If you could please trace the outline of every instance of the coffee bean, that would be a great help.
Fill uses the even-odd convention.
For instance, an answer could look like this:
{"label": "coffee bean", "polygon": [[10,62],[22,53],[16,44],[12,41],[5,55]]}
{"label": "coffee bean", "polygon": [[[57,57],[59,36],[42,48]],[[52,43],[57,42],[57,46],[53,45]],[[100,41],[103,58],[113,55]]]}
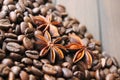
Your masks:
{"label": "coffee bean", "polygon": [[9,42],[8,44],[7,42],[6,49],[12,52],[20,52],[21,50],[21,46],[17,43],[13,42]]}
{"label": "coffee bean", "polygon": [[5,33],[5,37],[8,38],[15,38],[16,40],[17,36],[18,35],[11,33]]}
{"label": "coffee bean", "polygon": [[27,50],[25,53],[27,57],[29,57],[33,59],[38,59],[39,58],[39,54],[38,51],[32,50]]}
{"label": "coffee bean", "polygon": [[47,3],[44,5],[50,9],[54,9],[55,8],[53,4],[49,3]]}
{"label": "coffee bean", "polygon": [[66,80],[63,78],[57,78],[57,80]]}
{"label": "coffee bean", "polygon": [[115,76],[112,74],[108,74],[105,79],[106,80],[115,80]]}
{"label": "coffee bean", "polygon": [[110,67],[110,72],[112,73],[116,73],[117,71],[117,67],[113,65]]}
{"label": "coffee bean", "polygon": [[20,25],[21,32],[24,33],[26,28],[28,27],[28,24],[25,22],[21,22]]}
{"label": "coffee bean", "polygon": [[2,61],[2,64],[4,64],[10,67],[13,66],[13,61],[12,60],[8,58],[4,58]]}
{"label": "coffee bean", "polygon": [[98,63],[98,64],[91,68],[94,70],[100,69],[102,67],[101,63]]}
{"label": "coffee bean", "polygon": [[62,5],[57,5],[56,8],[58,11],[62,13],[63,12],[65,12],[65,7]]}
{"label": "coffee bean", "polygon": [[95,75],[96,79],[98,80],[102,80],[100,74],[99,70],[96,70]]}
{"label": "coffee bean", "polygon": [[72,77],[73,74],[71,70],[67,68],[62,68],[63,74],[63,75],[65,78],[69,78]]}
{"label": "coffee bean", "polygon": [[23,80],[29,80],[29,76],[27,72],[23,71],[21,71],[20,74],[20,79]]}
{"label": "coffee bean", "polygon": [[5,76],[9,74],[10,70],[11,69],[7,66],[3,64],[0,64],[0,76]]}
{"label": "coffee bean", "polygon": [[0,29],[0,41],[2,41],[5,36],[3,31]]}
{"label": "coffee bean", "polygon": [[6,55],[5,51],[1,49],[0,50],[0,60],[2,60]]}
{"label": "coffee bean", "polygon": [[14,11],[16,9],[15,5],[11,4],[9,4],[8,7],[10,11]]}
{"label": "coffee bean", "polygon": [[68,62],[64,62],[63,64],[62,62],[62,67],[69,68],[70,69],[72,65]]}
{"label": "coffee bean", "polygon": [[112,64],[113,63],[111,58],[107,58],[106,65],[108,67],[110,67]]}
{"label": "coffee bean", "polygon": [[0,29],[8,29],[13,26],[12,25],[11,23],[10,25],[10,21],[7,19],[1,19],[0,22]]}
{"label": "coffee bean", "polygon": [[19,35],[17,38],[18,41],[23,41],[23,40],[25,36],[26,35]]}
{"label": "coffee bean", "polygon": [[93,38],[93,35],[87,32],[84,34],[85,37],[89,39]]}
{"label": "coffee bean", "polygon": [[9,75],[8,80],[15,80],[15,76],[12,71],[11,73],[10,71]]}
{"label": "coffee bean", "polygon": [[112,59],[114,65],[118,67],[119,67],[119,65],[115,57],[110,58]]}
{"label": "coffee bean", "polygon": [[90,80],[90,72],[87,70],[85,70],[85,76],[86,80]]}
{"label": "coffee bean", "polygon": [[44,76],[44,80],[56,80],[55,77],[45,74]]}
{"label": "coffee bean", "polygon": [[120,75],[120,67],[118,70],[118,74]]}
{"label": "coffee bean", "polygon": [[33,44],[29,38],[25,37],[23,39],[23,44],[26,49],[33,49]]}
{"label": "coffee bean", "polygon": [[37,7],[32,10],[33,12],[33,14],[38,14],[40,11],[41,10]]}
{"label": "coffee bean", "polygon": [[7,14],[7,12],[5,11],[1,11],[0,14],[0,19],[6,18],[5,17]]}
{"label": "coffee bean", "polygon": [[39,61],[34,59],[33,61],[33,65],[38,68],[41,68],[43,64],[41,64],[43,63]]}
{"label": "coffee bean", "polygon": [[73,73],[74,72],[78,70],[78,66],[77,65],[73,65],[72,68]]}
{"label": "coffee bean", "polygon": [[104,70],[105,75],[109,74],[110,72],[110,70],[106,68]]}
{"label": "coffee bean", "polygon": [[43,72],[40,70],[33,66],[31,68],[31,72],[35,75],[40,77],[41,76],[43,75]]}
{"label": "coffee bean", "polygon": [[17,16],[17,14],[13,11],[11,12],[10,12],[9,16],[11,21],[14,22],[16,22]]}
{"label": "coffee bean", "polygon": [[54,66],[57,72],[57,74],[55,75],[60,76],[62,75],[62,68],[61,67],[56,65],[57,66]]}
{"label": "coffee bean", "polygon": [[50,64],[50,61],[46,59],[41,59],[41,62],[44,64]]}
{"label": "coffee bean", "polygon": [[87,30],[85,25],[81,24],[80,24],[78,28],[79,28],[81,34],[84,35]]}
{"label": "coffee bean", "polygon": [[47,74],[49,74],[53,75],[57,74],[57,72],[55,68],[53,68],[55,67],[49,64],[45,64],[42,66],[42,70]]}
{"label": "coffee bean", "polygon": [[14,3],[13,2],[13,0],[4,0],[3,3],[4,4],[6,5]]}
{"label": "coffee bean", "polygon": [[10,68],[12,69],[11,70],[15,75],[19,75],[19,74],[21,70],[22,69],[18,66],[14,66]]}
{"label": "coffee bean", "polygon": [[29,75],[29,80],[37,80],[35,76],[33,75]]}
{"label": "coffee bean", "polygon": [[21,62],[25,63],[26,64],[31,65],[32,64],[32,60],[29,58],[22,58]]}
{"label": "coffee bean", "polygon": [[80,79],[84,79],[84,74],[80,71],[75,71],[73,74],[74,76]]}

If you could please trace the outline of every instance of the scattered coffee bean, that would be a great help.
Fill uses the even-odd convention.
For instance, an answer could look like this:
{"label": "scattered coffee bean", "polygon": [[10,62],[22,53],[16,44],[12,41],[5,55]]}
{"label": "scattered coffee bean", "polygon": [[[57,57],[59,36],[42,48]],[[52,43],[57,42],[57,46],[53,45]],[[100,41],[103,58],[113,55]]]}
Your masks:
{"label": "scattered coffee bean", "polygon": [[3,64],[0,64],[0,76],[5,76],[9,74],[10,70],[11,69],[7,66]]}
{"label": "scattered coffee bean", "polygon": [[19,75],[19,74],[21,70],[22,69],[18,66],[14,66],[10,68],[12,69],[11,70],[15,75]]}
{"label": "scattered coffee bean", "polygon": [[10,72],[8,78],[8,80],[15,80],[15,76],[13,72]]}
{"label": "scattered coffee bean", "polygon": [[0,60],[2,60],[6,55],[5,51],[1,49],[0,50]]}
{"label": "scattered coffee bean", "polygon": [[39,58],[39,54],[38,51],[32,50],[27,50],[25,53],[27,57],[29,57],[33,59],[38,59]]}
{"label": "scattered coffee bean", "polygon": [[65,78],[69,78],[72,77],[73,74],[71,70],[67,68],[62,68],[63,74],[63,75]]}
{"label": "scattered coffee bean", "polygon": [[20,79],[23,80],[29,80],[29,76],[27,72],[23,71],[21,71],[20,74]]}
{"label": "scattered coffee bean", "polygon": [[26,49],[33,49],[33,44],[29,38],[25,37],[23,39],[23,44]]}
{"label": "scattered coffee bean", "polygon": [[56,80],[55,77],[45,74],[44,77],[45,80]]}
{"label": "scattered coffee bean", "polygon": [[22,58],[21,62],[25,63],[26,64],[31,65],[32,64],[32,60],[29,58]]}
{"label": "scattered coffee bean", "polygon": [[12,60],[8,58],[4,58],[2,61],[2,64],[4,64],[10,67],[13,66],[13,61]]}

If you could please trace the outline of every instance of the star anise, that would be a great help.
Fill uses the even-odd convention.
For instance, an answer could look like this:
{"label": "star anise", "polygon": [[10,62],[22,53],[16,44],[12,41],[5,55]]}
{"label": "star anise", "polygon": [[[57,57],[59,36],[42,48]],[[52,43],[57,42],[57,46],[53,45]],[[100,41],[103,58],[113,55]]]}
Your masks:
{"label": "star anise", "polygon": [[63,39],[60,37],[59,37],[52,41],[51,36],[48,31],[45,31],[44,36],[40,35],[35,35],[36,38],[38,38],[37,42],[36,40],[36,45],[37,43],[40,47],[41,45],[40,50],[41,50],[39,55],[42,57],[49,53],[50,50],[50,60],[53,64],[55,62],[56,52],[59,56],[61,60],[62,59],[64,58],[64,55],[61,49],[66,50],[66,48],[62,45],[57,43]]}
{"label": "star anise", "polygon": [[79,61],[80,60],[85,56],[85,61],[87,65],[88,68],[90,68],[92,63],[92,58],[91,51],[86,47],[88,46],[85,46],[80,38],[81,37],[79,37],[73,33],[71,34],[69,34],[70,45],[69,43],[66,47],[66,48],[70,50],[77,50],[77,51],[74,56],[73,61],[75,63]]}
{"label": "star anise", "polygon": [[45,17],[41,15],[37,16],[34,16],[32,17],[35,24],[39,25],[38,26],[37,28],[40,29],[44,29],[41,31],[45,32],[46,30],[50,30],[49,31],[53,38],[54,37],[59,36],[58,30],[56,26],[56,25],[60,25],[60,23],[56,21],[53,21],[52,18],[52,14],[48,15]]}

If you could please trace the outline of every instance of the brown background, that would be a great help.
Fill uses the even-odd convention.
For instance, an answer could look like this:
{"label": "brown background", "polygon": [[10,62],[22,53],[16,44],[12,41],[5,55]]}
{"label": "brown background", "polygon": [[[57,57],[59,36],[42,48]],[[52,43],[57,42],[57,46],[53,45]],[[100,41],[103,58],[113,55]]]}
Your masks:
{"label": "brown background", "polygon": [[94,38],[101,41],[102,42],[103,50],[110,54],[110,55],[115,57],[119,60],[118,61],[120,65],[120,0],[54,0],[54,4],[61,4],[65,6],[67,10],[68,13],[73,17],[77,18],[81,23],[86,25],[89,32],[93,34]]}

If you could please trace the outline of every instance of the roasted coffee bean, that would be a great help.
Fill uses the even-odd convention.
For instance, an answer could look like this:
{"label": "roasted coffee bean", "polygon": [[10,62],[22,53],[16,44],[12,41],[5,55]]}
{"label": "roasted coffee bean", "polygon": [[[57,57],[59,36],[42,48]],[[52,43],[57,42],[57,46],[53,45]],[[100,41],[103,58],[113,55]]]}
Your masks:
{"label": "roasted coffee bean", "polygon": [[43,75],[43,72],[40,70],[33,66],[31,68],[31,72],[35,75],[40,77],[41,76]]}
{"label": "roasted coffee bean", "polygon": [[93,35],[87,32],[84,34],[85,37],[89,39],[93,38]]}
{"label": "roasted coffee bean", "polygon": [[65,7],[62,5],[57,5],[56,8],[58,11],[62,13],[63,12],[65,12]]}
{"label": "roasted coffee bean", "polygon": [[65,61],[66,61],[72,64],[73,62],[72,57],[69,55],[65,57]]}
{"label": "roasted coffee bean", "polygon": [[95,72],[94,71],[90,71],[90,76],[91,78],[95,78]]}
{"label": "roasted coffee bean", "polygon": [[102,67],[101,63],[99,63],[91,68],[94,70],[96,70],[101,68]]}
{"label": "roasted coffee bean", "polygon": [[0,64],[0,76],[5,76],[9,74],[10,70],[11,69],[7,66],[3,64]]}
{"label": "roasted coffee bean", "polygon": [[11,22],[16,22],[17,18],[17,14],[13,11],[11,11],[9,15]]}
{"label": "roasted coffee bean", "polygon": [[105,79],[105,74],[103,70],[100,70],[100,75],[102,79],[103,80]]}
{"label": "roasted coffee bean", "polygon": [[66,80],[63,78],[57,78],[57,80]]}
{"label": "roasted coffee bean", "polygon": [[73,74],[71,70],[67,68],[62,68],[63,75],[65,78],[69,78],[72,77]]}
{"label": "roasted coffee bean", "polygon": [[44,75],[44,80],[56,80],[55,77],[45,74]]}
{"label": "roasted coffee bean", "polygon": [[27,57],[29,57],[33,59],[38,59],[39,58],[39,54],[38,51],[32,50],[27,50],[25,53]]}
{"label": "roasted coffee bean", "polygon": [[19,74],[21,70],[22,69],[18,66],[14,66],[10,68],[12,69],[11,70],[15,75],[19,75]]}
{"label": "roasted coffee bean", "polygon": [[41,64],[43,63],[39,61],[34,59],[33,61],[33,65],[38,68],[41,68],[43,64]]}
{"label": "roasted coffee bean", "polygon": [[21,46],[17,43],[13,42],[9,42],[8,44],[7,42],[6,49],[12,52],[20,52],[21,50]]}
{"label": "roasted coffee bean", "polygon": [[25,63],[26,64],[31,65],[32,64],[32,60],[29,58],[22,58],[21,62]]}
{"label": "roasted coffee bean", "polygon": [[74,76],[80,79],[84,79],[84,75],[83,72],[79,71],[75,71],[73,74]]}
{"label": "roasted coffee bean", "polygon": [[86,80],[90,80],[90,72],[87,70],[85,70],[85,76]]}
{"label": "roasted coffee bean", "polygon": [[46,59],[41,59],[41,62],[44,64],[50,64],[50,61]]}
{"label": "roasted coffee bean", "polygon": [[26,28],[28,27],[28,24],[25,22],[21,22],[20,25],[20,29],[22,33],[24,33]]}
{"label": "roasted coffee bean", "polygon": [[110,67],[110,72],[112,73],[116,73],[117,71],[117,67],[113,65]]}
{"label": "roasted coffee bean", "polygon": [[20,74],[20,79],[23,80],[29,80],[29,76],[27,72],[23,71],[21,71]]}
{"label": "roasted coffee bean", "polygon": [[107,58],[106,65],[108,67],[110,67],[112,64],[113,63],[111,58]]}
{"label": "roasted coffee bean", "polygon": [[110,58],[112,59],[114,65],[118,67],[119,67],[118,61],[117,61],[115,57]]}
{"label": "roasted coffee bean", "polygon": [[54,9],[55,8],[53,4],[49,3],[47,3],[44,5],[50,9]]}
{"label": "roasted coffee bean", "polygon": [[72,68],[72,70],[73,72],[78,70],[79,69],[77,65],[73,65]]}
{"label": "roasted coffee bean", "polygon": [[27,22],[31,22],[31,20],[28,16],[24,16],[24,21]]}
{"label": "roasted coffee bean", "polygon": [[105,58],[101,58],[101,63],[102,67],[105,67],[106,61],[106,59]]}
{"label": "roasted coffee bean", "polygon": [[8,7],[10,11],[14,11],[16,9],[15,5],[11,4],[9,4]]}
{"label": "roasted coffee bean", "polygon": [[35,76],[31,74],[30,76],[29,74],[29,80],[37,80]]}
{"label": "roasted coffee bean", "polygon": [[13,0],[4,0],[3,3],[4,4],[6,5],[14,3],[13,2]]}
{"label": "roasted coffee bean", "polygon": [[5,58],[2,60],[2,64],[4,64],[10,67],[13,66],[13,61],[9,58]]}
{"label": "roasted coffee bean", "polygon": [[0,41],[2,41],[5,36],[3,31],[0,29]]}
{"label": "roasted coffee bean", "polygon": [[23,39],[23,44],[26,49],[33,49],[33,44],[29,38],[25,37]]}
{"label": "roasted coffee bean", "polygon": [[37,7],[32,10],[33,12],[33,14],[38,14],[40,11],[41,10]]}
{"label": "roasted coffee bean", "polygon": [[18,41],[23,41],[23,40],[25,36],[26,35],[19,35],[17,38]]}
{"label": "roasted coffee bean", "polygon": [[81,24],[79,26],[80,34],[84,35],[87,30],[85,25]]}
{"label": "roasted coffee bean", "polygon": [[7,14],[7,12],[5,11],[1,11],[0,14],[0,19],[6,18],[5,17]]}
{"label": "roasted coffee bean", "polygon": [[7,19],[1,19],[0,22],[0,29],[8,29],[13,26],[12,25],[11,23],[10,25],[10,21]]}
{"label": "roasted coffee bean", "polygon": [[120,75],[120,67],[118,70],[118,74]]}
{"label": "roasted coffee bean", "polygon": [[13,42],[17,43],[20,42],[16,39],[8,38],[7,37],[4,41],[8,43],[9,42]]}
{"label": "roasted coffee bean", "polygon": [[63,64],[62,62],[62,67],[63,67],[71,69],[72,65],[68,62],[64,62]]}
{"label": "roasted coffee bean", "polygon": [[57,66],[54,66],[57,72],[57,74],[55,75],[60,76],[62,75],[62,68],[61,67],[56,65]]}
{"label": "roasted coffee bean", "polygon": [[16,40],[17,36],[18,35],[11,33],[5,33],[5,37],[8,38],[15,38]]}
{"label": "roasted coffee bean", "polygon": [[102,79],[100,75],[100,71],[98,70],[96,70],[95,75],[96,79],[98,80],[102,80]]}
{"label": "roasted coffee bean", "polygon": [[10,72],[8,78],[8,80],[15,80],[15,76],[13,72]]}
{"label": "roasted coffee bean", "polygon": [[45,64],[42,66],[42,70],[47,74],[49,74],[53,75],[57,74],[57,72],[55,68],[53,68],[55,67],[49,64]]}
{"label": "roasted coffee bean", "polygon": [[5,51],[1,49],[0,50],[0,60],[2,60],[6,55]]}
{"label": "roasted coffee bean", "polygon": [[46,7],[42,7],[40,10],[40,11],[42,15],[46,15],[48,10],[48,8]]}
{"label": "roasted coffee bean", "polygon": [[105,68],[104,71],[105,75],[109,74],[110,72],[111,71],[107,68]]}
{"label": "roasted coffee bean", "polygon": [[115,80],[115,76],[112,74],[108,74],[105,79],[106,80]]}

